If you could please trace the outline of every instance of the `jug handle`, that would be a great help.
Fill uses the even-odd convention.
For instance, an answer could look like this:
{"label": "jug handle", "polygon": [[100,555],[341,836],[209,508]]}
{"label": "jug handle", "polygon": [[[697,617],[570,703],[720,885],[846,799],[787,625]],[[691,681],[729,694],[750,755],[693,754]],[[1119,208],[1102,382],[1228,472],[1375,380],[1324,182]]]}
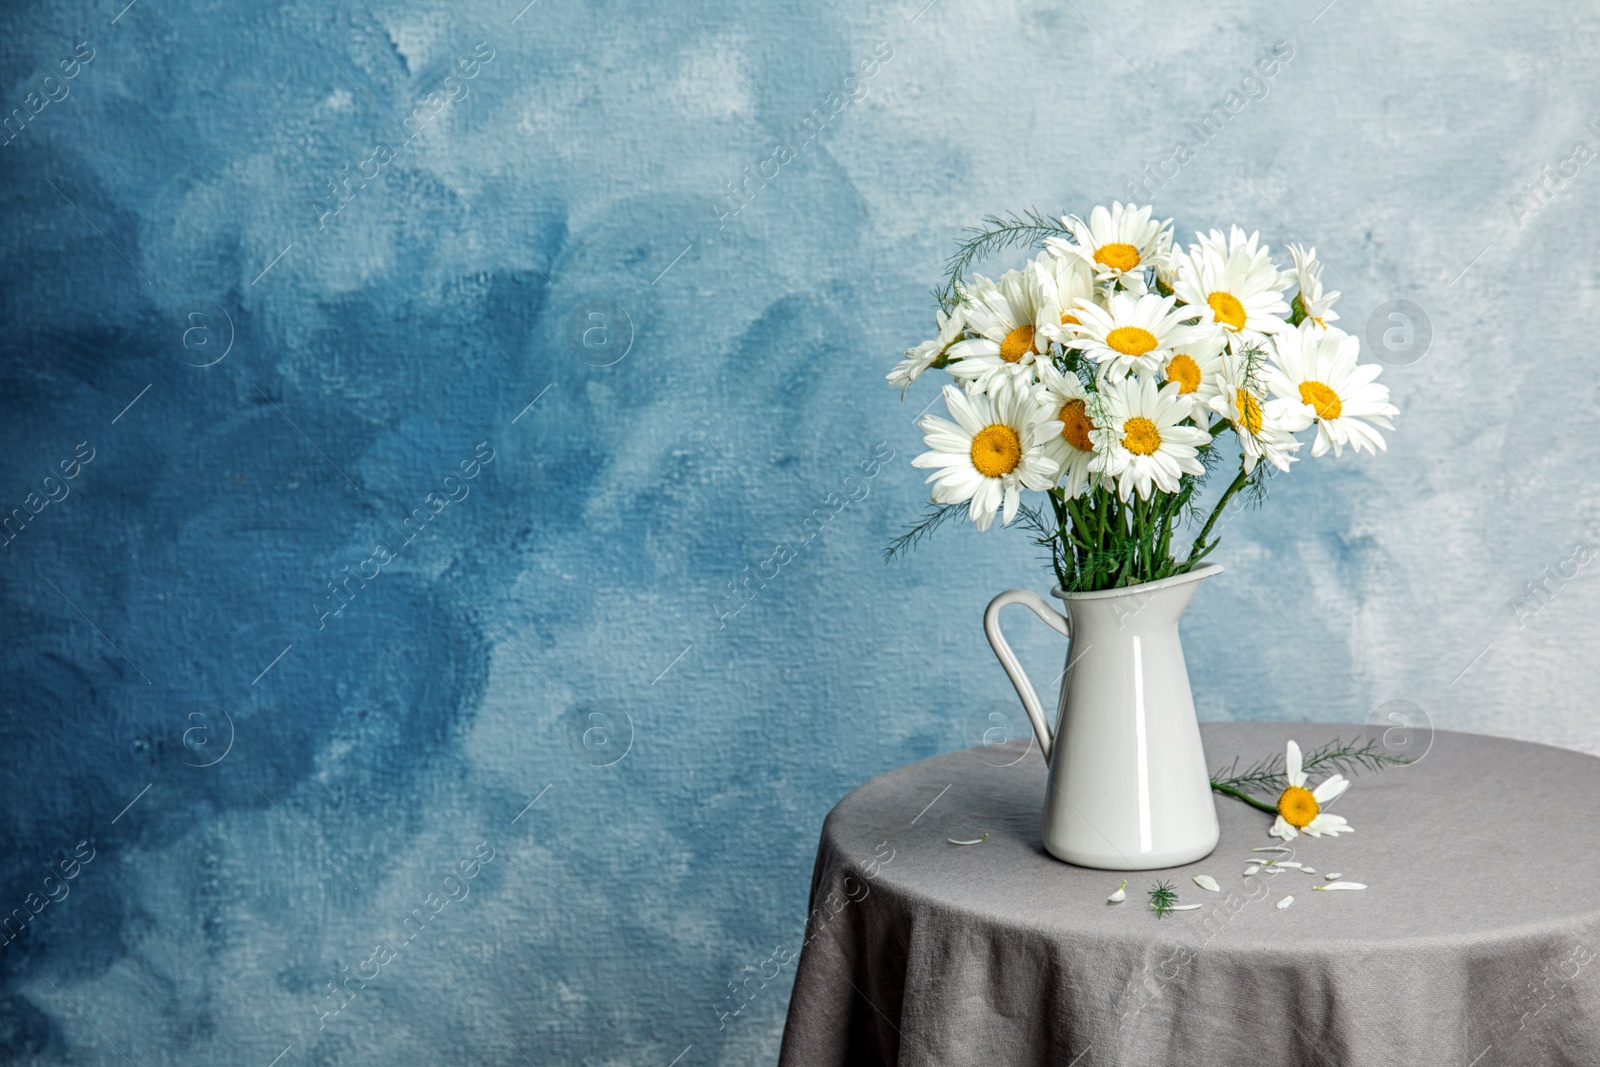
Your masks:
{"label": "jug handle", "polygon": [[999,609],[1012,604],[1022,604],[1058,632],[1071,638],[1070,620],[1034,592],[1022,589],[1013,589],[1000,593],[989,603],[984,616],[985,633],[994,652],[1013,685],[1033,726],[1046,762],[1050,760],[1052,749],[1050,730],[1035,690],[1017,658],[999,629]]}

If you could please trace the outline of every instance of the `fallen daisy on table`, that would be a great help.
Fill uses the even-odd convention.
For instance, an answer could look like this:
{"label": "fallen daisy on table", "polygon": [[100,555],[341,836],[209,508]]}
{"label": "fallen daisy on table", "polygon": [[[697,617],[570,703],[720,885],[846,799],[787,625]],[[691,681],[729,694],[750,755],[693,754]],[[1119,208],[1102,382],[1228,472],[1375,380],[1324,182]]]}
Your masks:
{"label": "fallen daisy on table", "polygon": [[[1306,788],[1307,776],[1303,769],[1301,748],[1291,739],[1286,745],[1285,776],[1289,784],[1281,794],[1277,803],[1278,817],[1269,833],[1284,840],[1292,840],[1302,832],[1312,837],[1331,836],[1354,831],[1343,817],[1322,811],[1323,806],[1338,798],[1349,786],[1349,780],[1337,773],[1328,777],[1313,790]],[[1292,866],[1281,861],[1278,866]]]}
{"label": "fallen daisy on table", "polygon": [[1126,898],[1126,880],[1124,880],[1116,891],[1107,898],[1107,902],[1114,904],[1123,902]]}
{"label": "fallen daisy on table", "polygon": [[1365,884],[1354,882],[1339,881],[1327,884],[1314,886],[1313,889],[1321,891],[1359,891],[1368,888]]}

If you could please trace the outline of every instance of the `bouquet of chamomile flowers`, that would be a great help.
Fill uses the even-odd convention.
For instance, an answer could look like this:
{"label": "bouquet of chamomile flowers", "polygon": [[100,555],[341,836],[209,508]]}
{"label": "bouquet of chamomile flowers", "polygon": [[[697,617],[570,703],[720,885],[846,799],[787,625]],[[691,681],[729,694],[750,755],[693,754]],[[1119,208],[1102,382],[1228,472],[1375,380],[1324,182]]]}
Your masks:
{"label": "bouquet of chamomile flowers", "polygon": [[[1063,591],[1093,591],[1158,580],[1193,569],[1216,547],[1212,530],[1229,505],[1261,498],[1267,476],[1301,459],[1302,431],[1312,430],[1311,456],[1386,448],[1380,432],[1397,412],[1374,364],[1359,364],[1359,340],[1335,327],[1338,292],[1325,291],[1315,250],[1291,246],[1292,268],[1280,269],[1255,233],[1209,231],[1185,252],[1174,246],[1172,222],[1154,220],[1151,208],[1115,203],[1081,217],[992,216],[959,248],[940,293],[936,337],[909,350],[887,378],[903,392],[927,370],[941,370],[955,380],[942,389],[950,419],[929,414],[920,421],[928,450],[912,462],[931,471],[931,512],[889,547],[893,556],[949,518],[965,515],[986,531],[998,513],[1007,526],[1020,517],[1051,555]],[[979,257],[1016,244],[1042,249],[1032,260],[994,280],[966,271]],[[1201,508],[1200,489],[1227,457],[1220,439],[1230,432],[1237,448],[1238,470],[1209,508]],[[1173,541],[1185,527],[1199,527],[1187,550]],[[1023,489],[1045,494],[1038,505],[1022,500]]]}

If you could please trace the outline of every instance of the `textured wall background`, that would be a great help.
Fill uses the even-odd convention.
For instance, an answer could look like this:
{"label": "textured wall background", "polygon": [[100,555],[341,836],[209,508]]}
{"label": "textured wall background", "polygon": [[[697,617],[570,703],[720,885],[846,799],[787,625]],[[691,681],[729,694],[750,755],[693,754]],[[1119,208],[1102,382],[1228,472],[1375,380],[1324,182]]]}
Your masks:
{"label": "textured wall background", "polygon": [[[1023,535],[949,531],[907,563],[885,567],[879,549],[922,505],[913,421],[935,388],[898,400],[881,375],[932,326],[928,289],[958,229],[998,207],[1086,210],[1142,178],[1181,232],[1233,222],[1319,247],[1351,331],[1396,329],[1386,380],[1404,412],[1387,457],[1307,462],[1260,511],[1234,521],[1185,628],[1203,716],[1364,721],[1391,700],[1411,700],[1434,724],[1592,749],[1596,586],[1584,546],[1597,544],[1594,214],[1600,178],[1573,159],[1600,149],[1600,25],[1579,5],[1212,4],[1208,9],[946,0],[860,5],[385,0],[375,3],[116,1],[9,6],[4,37],[3,508],[14,517],[0,561],[6,606],[2,903],[30,920],[0,952],[0,1060],[47,1064],[755,1063],[775,1057],[792,969],[767,962],[797,948],[817,830],[829,806],[868,775],[965,743],[990,702],[1014,700],[980,636],[980,609],[1002,587],[1050,584]],[[1049,678],[1058,639],[1017,622],[1025,658]],[[731,590],[748,568],[772,574],[741,609]],[[1293,53],[1269,80],[1245,76],[1280,43]],[[757,971],[771,978],[747,1003],[730,986]],[[1202,143],[1192,127],[1218,102],[1225,118]],[[1384,304],[1413,302],[1411,342]]]}

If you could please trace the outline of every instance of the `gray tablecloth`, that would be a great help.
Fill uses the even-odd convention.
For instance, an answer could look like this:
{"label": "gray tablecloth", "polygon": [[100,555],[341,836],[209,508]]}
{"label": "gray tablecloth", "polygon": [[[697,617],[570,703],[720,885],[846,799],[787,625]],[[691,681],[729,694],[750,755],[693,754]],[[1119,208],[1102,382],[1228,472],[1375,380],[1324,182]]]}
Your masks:
{"label": "gray tablecloth", "polygon": [[[1047,856],[1037,834],[1046,771],[1036,748],[1009,767],[995,750],[974,749],[925,760],[871,780],[842,800],[825,822],[814,875],[807,940],[799,961],[780,1060],[782,1067],[865,1065],[1156,1067],[1235,1064],[1492,1067],[1600,1063],[1600,760],[1563,749],[1442,731],[1416,765],[1360,775],[1333,808],[1357,829],[1351,836],[1296,841],[1294,860],[1318,869],[1315,877],[1292,870],[1244,877],[1251,848],[1280,843],[1266,834],[1272,817],[1220,796],[1221,843],[1211,857],[1184,868],[1129,874],[1126,903],[1106,903],[1124,875],[1072,867]],[[1211,766],[1281,751],[1290,736],[1307,748],[1334,737],[1360,737],[1359,725],[1215,724],[1203,728]],[[1158,918],[1147,905],[1146,890],[1163,878],[1201,909]],[[1330,871],[1370,886],[1363,892],[1313,892]],[[1216,878],[1223,892],[1207,893],[1191,880],[1202,872]],[[985,834],[983,845],[950,845]]]}

